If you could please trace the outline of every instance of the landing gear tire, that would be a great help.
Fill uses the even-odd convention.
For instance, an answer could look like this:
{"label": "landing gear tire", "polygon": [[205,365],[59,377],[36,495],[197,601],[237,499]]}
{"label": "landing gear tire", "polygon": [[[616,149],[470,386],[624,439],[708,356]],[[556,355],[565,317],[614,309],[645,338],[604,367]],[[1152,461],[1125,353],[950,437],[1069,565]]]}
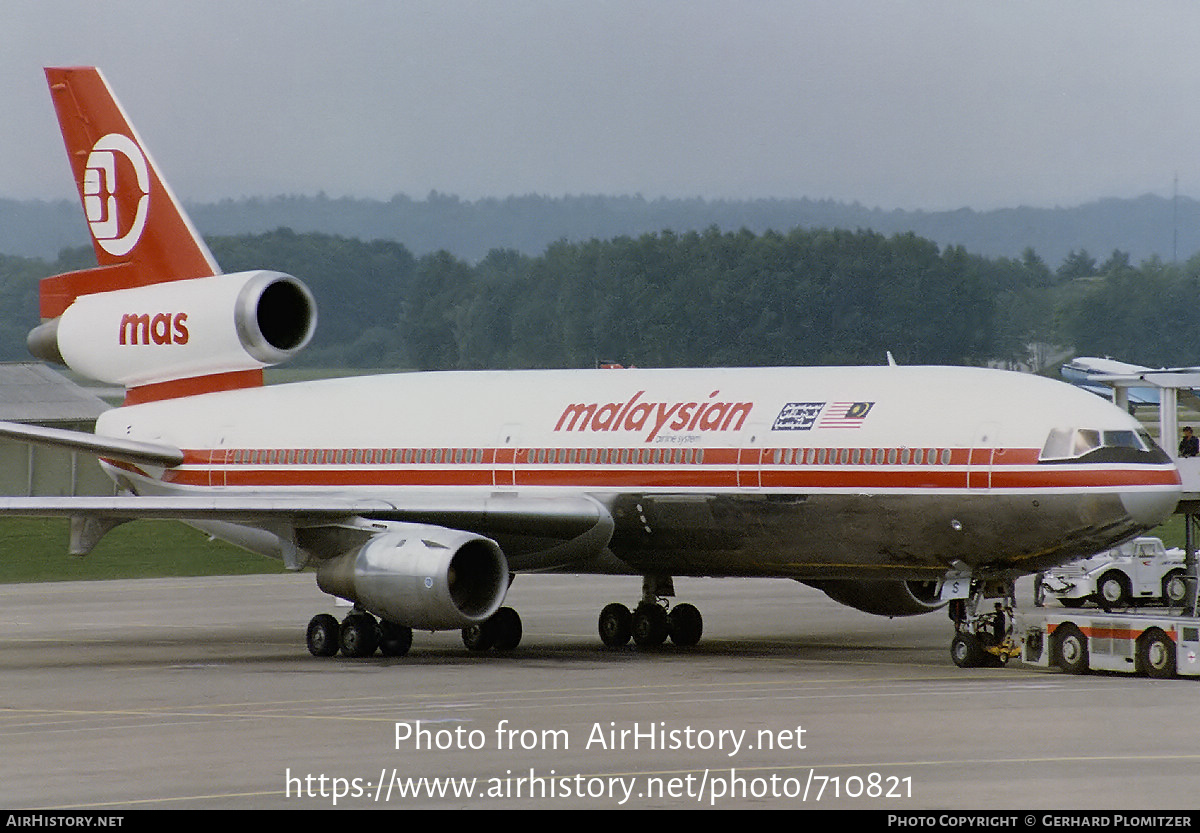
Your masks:
{"label": "landing gear tire", "polygon": [[986,653],[975,636],[967,633],[957,633],[952,641],[950,652],[953,661],[959,668],[970,668],[979,667],[985,664]]}
{"label": "landing gear tire", "polygon": [[691,647],[697,644],[702,636],[703,624],[702,616],[697,608],[690,604],[685,603],[675,606],[668,615],[668,629],[670,638],[675,645],[682,647]]}
{"label": "landing gear tire", "polygon": [[1058,628],[1054,634],[1052,660],[1057,665],[1066,673],[1077,674],[1085,674],[1088,669],[1088,648],[1087,639],[1077,627],[1070,623],[1066,623]]}
{"label": "landing gear tire", "polygon": [[494,649],[498,651],[510,651],[515,649],[520,643],[523,633],[522,624],[519,614],[511,607],[501,607],[488,621],[492,628],[494,636]]}
{"label": "landing gear tire", "polygon": [[486,620],[463,629],[462,636],[465,647],[474,652],[482,652],[493,648],[500,651],[509,651],[515,649],[519,644],[523,633],[521,620],[518,613],[510,607],[502,607]]}
{"label": "landing gear tire", "polygon": [[656,647],[662,645],[668,635],[669,623],[666,611],[655,603],[645,603],[639,604],[632,617],[632,636],[635,643],[640,647]]}
{"label": "landing gear tire", "polygon": [[1181,607],[1185,604],[1187,596],[1187,586],[1184,571],[1170,571],[1164,578],[1162,592],[1165,603],[1172,607]]}
{"label": "landing gear tire", "polygon": [[1151,629],[1146,632],[1138,646],[1138,665],[1150,678],[1165,679],[1173,678],[1176,673],[1176,659],[1174,643],[1161,630]]}
{"label": "landing gear tire", "polygon": [[399,625],[382,619],[379,623],[379,650],[385,657],[398,657],[406,655],[411,648],[412,640],[412,628],[405,626]]}
{"label": "landing gear tire", "polygon": [[342,622],[339,633],[339,643],[342,654],[347,657],[359,658],[372,656],[378,645],[378,626],[374,617],[364,613],[353,613]]}
{"label": "landing gear tire", "polygon": [[318,614],[309,622],[306,637],[306,642],[310,654],[316,657],[332,657],[338,652],[340,627],[336,619],[331,614]]}
{"label": "landing gear tire", "polygon": [[462,639],[465,646],[472,652],[482,652],[491,649],[495,642],[495,633],[490,619],[462,629]]}
{"label": "landing gear tire", "polygon": [[619,603],[611,603],[603,608],[599,617],[598,627],[601,640],[604,645],[611,648],[621,647],[628,643],[632,634],[632,615],[628,608]]}

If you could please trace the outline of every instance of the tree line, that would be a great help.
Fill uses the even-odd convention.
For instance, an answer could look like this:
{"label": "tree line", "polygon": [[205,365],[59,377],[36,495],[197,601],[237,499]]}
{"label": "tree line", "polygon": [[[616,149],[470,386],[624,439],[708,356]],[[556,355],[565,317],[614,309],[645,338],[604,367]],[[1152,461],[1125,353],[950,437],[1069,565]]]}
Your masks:
{"label": "tree line", "polygon": [[[417,257],[401,244],[279,229],[268,233],[211,238],[208,243],[226,272],[266,267],[295,274],[310,286],[320,307],[316,338],[297,362],[312,366],[424,369],[587,367],[606,361],[649,367],[853,364],[882,364],[888,351],[902,364],[1024,363],[1037,342],[1147,364],[1195,364],[1191,335],[1197,331],[1200,256],[1177,266],[1153,258],[1134,267],[1128,254],[1117,251],[1101,262],[1083,250],[1072,251],[1054,271],[1030,248],[1019,258],[985,257],[906,233],[887,236],[870,231],[796,229],[788,233],[710,230],[553,243],[536,257],[498,248],[474,263],[442,251]],[[25,360],[24,336],[37,319],[37,278],[94,264],[90,249],[66,249],[53,261],[0,255],[0,359]]]}
{"label": "tree line", "polygon": [[[510,248],[535,257],[554,242],[638,236],[668,228],[682,234],[714,227],[764,232],[770,229],[870,228],[886,235],[911,232],[944,245],[960,245],[979,255],[1016,257],[1030,245],[1049,262],[1060,263],[1072,249],[1105,253],[1118,246],[1139,262],[1155,254],[1174,260],[1177,252],[1200,251],[1200,201],[1182,196],[1176,199],[1148,195],[1131,199],[1105,199],[1074,207],[931,211],[888,210],[826,199],[753,199],[647,198],[637,195],[514,196],[469,200],[433,191],[419,200],[402,194],[383,200],[318,195],[258,197],[186,205],[189,213],[205,237],[266,233],[281,227],[366,240],[381,239],[404,243],[417,257],[443,249],[475,263],[496,248]],[[52,259],[63,247],[85,245],[89,237],[77,200],[21,201],[0,197],[0,253]]]}

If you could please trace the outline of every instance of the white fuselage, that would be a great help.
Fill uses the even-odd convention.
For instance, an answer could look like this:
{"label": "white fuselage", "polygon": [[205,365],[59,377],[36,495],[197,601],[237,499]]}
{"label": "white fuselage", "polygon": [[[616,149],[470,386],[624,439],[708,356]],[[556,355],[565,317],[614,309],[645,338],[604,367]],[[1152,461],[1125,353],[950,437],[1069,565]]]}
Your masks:
{"label": "white fuselage", "polygon": [[1094,551],[1156,524],[1179,498],[1178,473],[1162,455],[1125,453],[1120,460],[1040,459],[1052,431],[1084,431],[1121,443],[1141,428],[1128,414],[1068,385],[1017,373],[954,367],[799,368],[415,373],[351,378],[229,391],[118,408],[100,418],[98,435],[170,443],[185,450],[184,465],[164,472],[124,465],[112,471],[139,492],[354,493],[406,505],[416,496],[541,497],[585,495],[608,508],[617,524],[606,551],[541,557],[549,548],[542,533],[497,535],[516,569],[611,570],[613,554],[632,571],[675,574],[931,578],[958,562],[1027,571]]}

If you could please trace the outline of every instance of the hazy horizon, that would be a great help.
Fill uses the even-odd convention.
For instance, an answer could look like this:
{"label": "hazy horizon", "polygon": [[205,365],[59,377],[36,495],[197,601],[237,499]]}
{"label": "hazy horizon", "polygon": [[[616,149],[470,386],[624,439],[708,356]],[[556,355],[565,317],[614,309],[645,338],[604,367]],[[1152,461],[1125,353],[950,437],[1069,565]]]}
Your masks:
{"label": "hazy horizon", "polygon": [[144,0],[9,0],[0,6],[0,74],[6,105],[0,136],[0,195],[20,199],[68,199],[71,186],[41,66],[100,65],[179,196],[188,203],[291,194],[386,199],[399,192],[420,198],[433,191],[469,200],[510,195],[632,195],[686,199],[823,199],[878,208],[932,211],[1081,205],[1104,197],[1170,196],[1177,174],[1180,194],[1200,193],[1200,108],[1190,106],[1200,88],[1200,59],[1191,43],[1200,27],[1200,5],[1176,0],[1131,4],[1114,0],[986,2],[982,0],[824,0],[733,3],[726,0],[597,0],[592,3],[364,0],[336,6],[275,0],[213,0],[198,4],[160,4]]}

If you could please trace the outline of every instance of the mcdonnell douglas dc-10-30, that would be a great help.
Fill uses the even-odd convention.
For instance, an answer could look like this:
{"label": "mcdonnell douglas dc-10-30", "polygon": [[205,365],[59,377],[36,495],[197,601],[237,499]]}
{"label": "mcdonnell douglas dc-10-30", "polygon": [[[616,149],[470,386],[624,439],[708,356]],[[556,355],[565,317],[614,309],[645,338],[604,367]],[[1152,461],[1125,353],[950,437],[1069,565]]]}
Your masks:
{"label": "mcdonnell douglas dc-10-30", "polygon": [[0,513],[70,517],[72,552],[83,555],[118,522],[173,517],[295,569],[312,568],[320,588],[354,605],[342,622],[323,612],[309,622],[306,645],[314,655],[403,655],[415,630],[460,629],[469,648],[513,650],[521,639],[521,617],[503,604],[511,580],[520,573],[617,574],[643,577],[636,604],[609,603],[598,616],[604,645],[695,644],[702,636],[702,616],[692,604],[674,602],[674,576],[790,578],[819,588],[838,602],[884,616],[924,613],[958,597],[947,586],[1001,582],[1098,551],[1152,528],[1173,510],[1181,490],[1176,467],[1127,413],[1070,385],[1022,374],[966,367],[881,367],[420,372],[264,386],[262,369],[295,355],[309,341],[317,321],[314,299],[300,279],[270,270],[222,274],[97,69],[51,68],[46,73],[99,265],[41,281],[41,323],[28,337],[33,354],[126,390],[124,405],[102,414],[93,434],[5,424],[6,436],[95,452],[119,488],[115,497],[11,498],[0,501]]}

